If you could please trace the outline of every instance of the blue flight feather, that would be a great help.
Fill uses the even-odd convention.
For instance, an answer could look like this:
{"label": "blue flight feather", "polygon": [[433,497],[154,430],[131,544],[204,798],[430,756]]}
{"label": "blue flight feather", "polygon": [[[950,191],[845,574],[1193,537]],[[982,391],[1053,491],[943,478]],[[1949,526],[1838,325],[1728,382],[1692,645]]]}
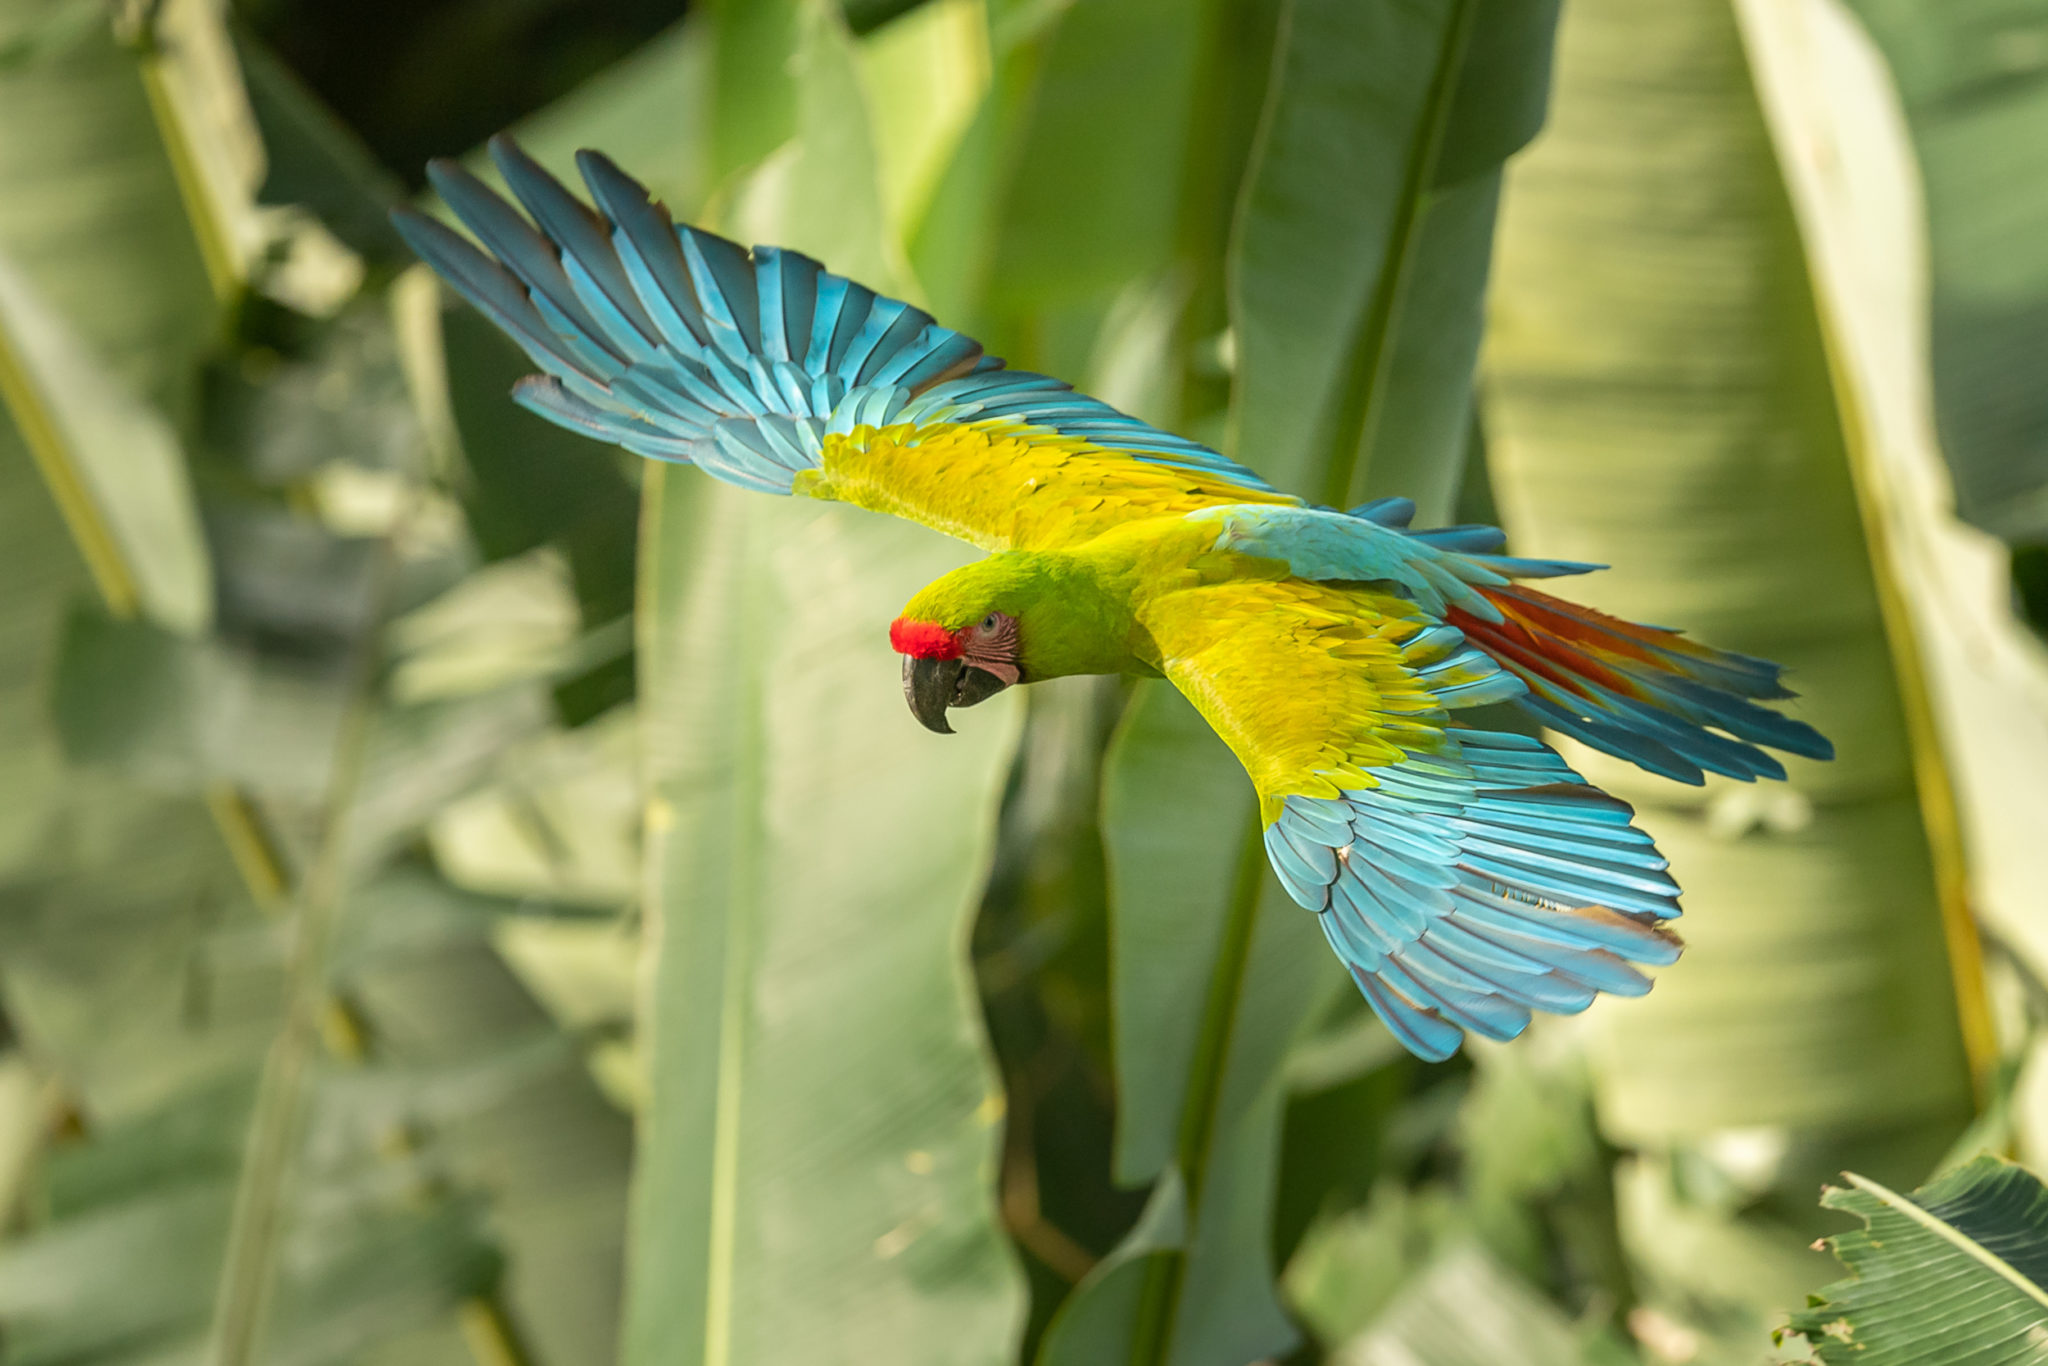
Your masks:
{"label": "blue flight feather", "polygon": [[1427,1057],[1449,1056],[1463,1031],[1503,1040],[1521,1032],[1533,1010],[1568,1014],[1585,1008],[1599,991],[1635,996],[1649,986],[1637,966],[1662,966],[1676,958],[1677,941],[1656,926],[1677,915],[1677,888],[1650,838],[1633,825],[1628,806],[1590,787],[1541,741],[1519,734],[1453,729],[1457,751],[1444,759],[1372,768],[1377,785],[1332,798],[1288,797],[1264,837],[1270,860],[1288,895],[1319,914],[1327,938],[1358,980],[1370,1005],[1407,1046]]}
{"label": "blue flight feather", "polygon": [[640,359],[652,353],[658,331],[641,308],[611,243],[610,223],[573,197],[509,139],[502,135],[492,138],[488,149],[502,177],[541,231],[561,249],[563,267],[573,286],[582,278],[587,283],[576,292],[607,335],[629,359]]}

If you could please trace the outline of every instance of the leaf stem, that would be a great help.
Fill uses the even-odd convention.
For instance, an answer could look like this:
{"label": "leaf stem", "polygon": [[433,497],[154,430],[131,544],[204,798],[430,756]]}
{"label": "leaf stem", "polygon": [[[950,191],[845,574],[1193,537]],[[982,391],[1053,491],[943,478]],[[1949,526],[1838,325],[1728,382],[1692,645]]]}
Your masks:
{"label": "leaf stem", "polygon": [[122,620],[135,617],[140,609],[140,591],[132,567],[128,564],[113,533],[78,470],[60,428],[27,367],[21,361],[9,331],[0,322],[0,400],[22,434],[54,503],[109,612]]}
{"label": "leaf stem", "polygon": [[143,21],[149,25],[136,58],[138,75],[186,213],[187,222],[216,300],[224,305],[233,301],[242,288],[242,266],[230,231],[186,129],[186,121],[167,74],[168,59],[154,35],[156,5],[152,4]]}
{"label": "leaf stem", "polygon": [[[1190,1243],[1196,1237],[1217,1124],[1222,1085],[1239,1014],[1263,886],[1265,858],[1261,826],[1255,809],[1240,855],[1231,902],[1191,1067],[1191,1082],[1176,1146],[1176,1165],[1182,1179]],[[1133,1338],[1133,1362],[1164,1366],[1172,1357],[1173,1331],[1186,1272],[1187,1252],[1155,1258],[1149,1265]]]}
{"label": "leaf stem", "polygon": [[[292,955],[287,968],[285,1017],[266,1057],[235,1199],[206,1359],[210,1366],[250,1366],[256,1360],[287,1210],[287,1190],[304,1118],[310,1073],[331,1003],[327,989],[328,963],[348,883],[352,817],[367,766],[381,656],[381,632],[374,628],[359,645],[352,671],[351,698],[340,727],[317,851],[298,889]],[[402,517],[374,563],[371,622],[382,622],[395,591],[398,545],[406,520]]]}
{"label": "leaf stem", "polygon": [[1986,982],[1982,940],[1972,908],[1968,856],[1958,800],[1928,682],[1919,630],[1897,574],[1889,507],[1871,450],[1873,438],[1863,414],[1865,398],[1849,372],[1838,327],[1825,298],[1825,281],[1816,281],[1814,309],[1888,653],[1904,718],[1915,794],[1923,823],[1956,1005],[1959,1033],[1978,1111],[1994,1102],[1993,1082],[2001,1055]]}

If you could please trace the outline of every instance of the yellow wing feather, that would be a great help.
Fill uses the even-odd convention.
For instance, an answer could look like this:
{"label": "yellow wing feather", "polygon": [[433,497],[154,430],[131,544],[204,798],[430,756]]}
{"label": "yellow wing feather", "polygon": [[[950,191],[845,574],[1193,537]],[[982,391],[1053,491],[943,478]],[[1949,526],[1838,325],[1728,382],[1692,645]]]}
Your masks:
{"label": "yellow wing feather", "polygon": [[1165,594],[1139,614],[1159,652],[1159,668],[1192,702],[1241,760],[1256,787],[1269,822],[1286,796],[1334,797],[1342,790],[1375,787],[1370,769],[1449,750],[1443,706],[1404,649],[1432,625],[1403,600],[1358,587],[1286,580],[1222,583]]}
{"label": "yellow wing feather", "polygon": [[1222,476],[1140,460],[1131,453],[1005,418],[982,422],[857,427],[850,433],[825,436],[821,468],[796,475],[793,492],[850,503],[922,523],[988,550],[1071,548],[1127,521],[1177,515],[1205,507],[1241,503],[1300,505],[1297,497],[1249,488]]}

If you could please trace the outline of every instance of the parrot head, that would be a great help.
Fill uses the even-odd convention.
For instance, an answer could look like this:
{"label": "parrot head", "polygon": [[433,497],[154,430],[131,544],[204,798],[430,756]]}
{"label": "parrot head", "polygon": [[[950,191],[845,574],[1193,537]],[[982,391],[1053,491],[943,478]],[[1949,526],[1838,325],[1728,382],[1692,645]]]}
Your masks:
{"label": "parrot head", "polygon": [[891,645],[903,656],[903,687],[913,715],[928,729],[948,735],[947,708],[974,706],[1012,685],[1077,674],[1116,673],[1146,667],[1130,657],[1132,626],[1128,585],[1107,582],[1087,556],[1053,551],[1013,550],[996,553],[945,575],[916,594],[890,628]]}
{"label": "parrot head", "polygon": [[1022,680],[1018,618],[1002,611],[990,610],[978,620],[952,630],[938,622],[902,616],[890,625],[891,645],[904,656],[902,678],[905,697],[915,718],[934,733],[952,734],[946,715],[947,708],[972,706]]}
{"label": "parrot head", "polygon": [[968,564],[932,582],[912,598],[890,628],[891,645],[903,656],[902,680],[906,699],[916,720],[935,733],[951,734],[945,713],[949,708],[974,706],[1010,686],[1067,672],[1046,648],[1066,635],[1060,603],[1072,575],[1052,555],[1008,550]]}

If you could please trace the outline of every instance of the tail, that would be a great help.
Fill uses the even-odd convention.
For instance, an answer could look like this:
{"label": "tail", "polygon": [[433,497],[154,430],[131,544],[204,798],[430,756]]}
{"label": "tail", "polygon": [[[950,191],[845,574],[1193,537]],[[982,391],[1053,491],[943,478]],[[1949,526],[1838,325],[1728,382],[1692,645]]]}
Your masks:
{"label": "tail", "polygon": [[1414,548],[1398,566],[1346,567],[1357,576],[1394,578],[1528,688],[1516,703],[1544,724],[1590,746],[1672,779],[1699,785],[1708,771],[1740,779],[1785,778],[1783,766],[1762,747],[1814,759],[1832,759],[1833,745],[1811,727],[1755,703],[1795,697],[1781,682],[1782,667],[1769,661],[1706,647],[1669,629],[1632,623],[1528,588],[1515,580],[1563,577],[1598,569],[1599,565],[1505,556],[1503,533],[1490,526],[1461,526],[1418,531],[1409,528],[1416,506],[1405,498],[1382,498],[1350,510],[1350,517],[1399,532]]}
{"label": "tail", "polygon": [[1469,641],[1526,684],[1529,692],[1517,703],[1545,724],[1588,745],[1675,780],[1700,785],[1706,770],[1747,781],[1758,777],[1785,778],[1785,769],[1763,746],[1812,759],[1832,759],[1833,745],[1813,728],[1756,703],[1796,696],[1780,683],[1781,665],[1691,642],[1674,630],[1624,621],[1517,584],[1477,589],[1502,619],[1495,623],[1457,606],[1446,617]]}

